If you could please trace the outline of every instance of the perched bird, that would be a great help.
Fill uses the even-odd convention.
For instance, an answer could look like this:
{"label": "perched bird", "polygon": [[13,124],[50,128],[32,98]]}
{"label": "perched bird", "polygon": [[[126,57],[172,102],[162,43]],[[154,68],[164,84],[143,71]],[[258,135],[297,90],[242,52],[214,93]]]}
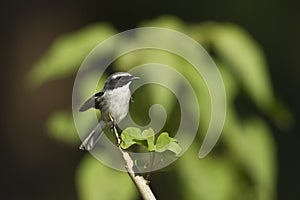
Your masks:
{"label": "perched bird", "polygon": [[85,111],[91,108],[99,109],[101,112],[101,120],[96,127],[86,138],[82,143],[78,149],[91,151],[103,133],[103,128],[107,125],[112,123],[117,124],[127,115],[129,108],[129,102],[131,98],[131,94],[129,86],[133,80],[141,79],[139,77],[131,75],[130,73],[124,72],[116,72],[108,77],[104,84],[104,88],[99,92],[95,94],[84,103],[79,110],[80,112]]}

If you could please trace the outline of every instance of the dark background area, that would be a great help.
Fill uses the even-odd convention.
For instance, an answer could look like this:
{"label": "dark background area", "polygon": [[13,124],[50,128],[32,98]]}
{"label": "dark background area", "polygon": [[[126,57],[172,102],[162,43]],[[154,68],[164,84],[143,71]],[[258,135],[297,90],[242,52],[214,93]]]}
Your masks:
{"label": "dark background area", "polygon": [[221,22],[233,22],[245,28],[258,42],[263,48],[267,58],[275,92],[283,101],[294,115],[295,121],[294,126],[284,131],[274,128],[273,132],[277,146],[279,171],[278,180],[278,199],[300,199],[299,185],[300,173],[299,144],[300,138],[299,133],[300,127],[298,123],[300,111],[299,105],[300,99],[300,70],[299,66],[300,62],[299,50],[300,42],[300,22],[299,2],[290,0],[286,1],[273,0],[215,1],[181,1],[177,0],[169,1],[112,1],[52,1],[38,0],[24,1],[14,0],[10,1],[1,1],[0,11],[1,15],[1,43],[0,76],[1,104],[0,120],[1,126],[0,153],[1,158],[0,199],[77,199],[74,177],[76,166],[83,154],[75,148],[48,138],[45,128],[45,122],[50,112],[60,109],[71,109],[71,95],[74,77],[64,80],[55,81],[36,89],[30,89],[25,79],[25,75],[39,57],[43,55],[47,49],[58,36],[78,29],[93,22],[109,22],[120,31],[135,28],[140,21],[154,18],[164,14],[170,14],[178,17],[187,22],[199,22],[210,20]]}

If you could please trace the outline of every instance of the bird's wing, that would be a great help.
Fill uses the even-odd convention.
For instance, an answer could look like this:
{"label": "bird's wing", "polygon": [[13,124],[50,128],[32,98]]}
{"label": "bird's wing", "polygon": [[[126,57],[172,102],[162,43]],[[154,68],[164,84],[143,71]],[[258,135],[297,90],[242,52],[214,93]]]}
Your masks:
{"label": "bird's wing", "polygon": [[104,93],[105,92],[101,91],[97,93],[87,100],[85,102],[80,108],[79,111],[82,112],[87,110],[91,108],[95,108],[99,109],[100,100]]}

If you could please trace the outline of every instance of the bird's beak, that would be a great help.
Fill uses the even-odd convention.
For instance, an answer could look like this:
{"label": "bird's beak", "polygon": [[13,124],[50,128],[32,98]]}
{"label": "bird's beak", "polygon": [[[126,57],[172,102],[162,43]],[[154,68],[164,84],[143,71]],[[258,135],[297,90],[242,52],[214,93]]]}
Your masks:
{"label": "bird's beak", "polygon": [[137,80],[142,79],[140,77],[136,76],[132,76],[131,80]]}

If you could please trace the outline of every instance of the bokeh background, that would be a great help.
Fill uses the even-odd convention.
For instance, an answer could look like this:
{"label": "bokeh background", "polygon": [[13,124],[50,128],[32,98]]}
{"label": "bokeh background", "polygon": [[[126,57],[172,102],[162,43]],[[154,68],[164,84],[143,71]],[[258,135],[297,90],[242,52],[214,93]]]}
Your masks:
{"label": "bokeh background", "polygon": [[294,118],[294,124],[290,127],[283,130],[271,125],[277,149],[278,167],[277,190],[277,199],[300,199],[299,182],[299,170],[300,166],[298,144],[300,138],[299,133],[300,128],[297,122],[300,116],[299,99],[299,71],[300,58],[297,53],[300,44],[299,5],[298,1],[256,1],[151,1],[130,1],[126,2],[110,1],[28,1],[24,2],[15,0],[1,2],[1,77],[0,89],[2,93],[1,100],[1,140],[0,153],[2,161],[1,167],[1,188],[0,197],[6,199],[78,199],[74,178],[76,167],[85,153],[77,151],[77,146],[71,146],[48,137],[45,127],[45,123],[49,115],[53,110],[64,109],[71,109],[71,95],[74,77],[50,82],[35,89],[30,88],[26,81],[25,76],[35,63],[46,51],[57,37],[79,29],[86,25],[96,22],[108,22],[120,31],[135,28],[142,20],[150,20],[164,14],[170,14],[178,17],[186,22],[200,22],[208,20],[213,20],[219,22],[233,22],[247,30],[263,48],[268,64],[273,86],[276,93],[291,112]]}

